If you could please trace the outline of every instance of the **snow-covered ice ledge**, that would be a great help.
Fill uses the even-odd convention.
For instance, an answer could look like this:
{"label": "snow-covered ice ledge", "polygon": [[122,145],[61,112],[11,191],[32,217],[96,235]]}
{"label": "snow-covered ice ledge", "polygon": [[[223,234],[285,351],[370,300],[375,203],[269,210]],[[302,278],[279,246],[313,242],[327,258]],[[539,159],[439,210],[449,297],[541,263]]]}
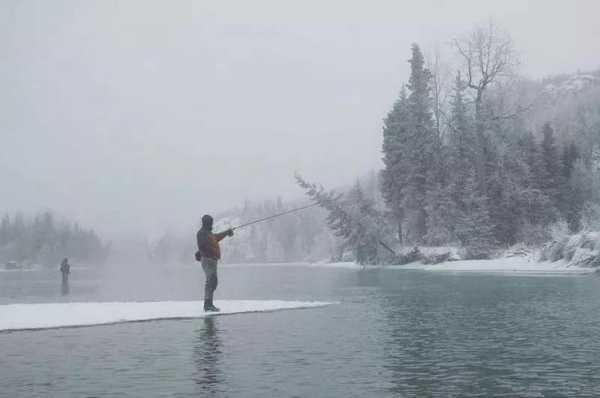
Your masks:
{"label": "snow-covered ice ledge", "polygon": [[129,302],[92,302],[70,303],[18,304],[0,305],[0,331],[41,329],[50,328],[97,325],[127,322],[168,319],[200,318],[207,316],[256,312],[262,312],[292,309],[313,308],[333,304],[328,302],[283,301],[278,300],[219,300],[214,303],[222,310],[218,313],[204,313],[203,308],[203,303],[199,301]]}

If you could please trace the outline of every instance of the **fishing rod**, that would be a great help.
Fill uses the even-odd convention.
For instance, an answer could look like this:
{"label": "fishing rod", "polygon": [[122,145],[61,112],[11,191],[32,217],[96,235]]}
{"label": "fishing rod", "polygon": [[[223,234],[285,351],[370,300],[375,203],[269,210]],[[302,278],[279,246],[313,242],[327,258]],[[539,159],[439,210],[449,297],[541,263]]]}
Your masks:
{"label": "fishing rod", "polygon": [[263,218],[246,223],[235,227],[231,228],[231,230],[234,230],[246,227],[250,225],[265,221],[279,217],[285,215],[302,210],[313,207],[318,206],[318,203],[314,203],[312,204],[296,208],[280,213]]}

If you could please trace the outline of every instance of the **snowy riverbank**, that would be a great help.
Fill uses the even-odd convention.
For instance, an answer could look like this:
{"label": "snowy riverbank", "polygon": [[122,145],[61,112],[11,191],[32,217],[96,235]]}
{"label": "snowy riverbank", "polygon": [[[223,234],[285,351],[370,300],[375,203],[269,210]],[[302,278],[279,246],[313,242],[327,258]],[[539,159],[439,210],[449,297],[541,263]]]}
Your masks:
{"label": "snowy riverbank", "polygon": [[468,260],[448,261],[437,264],[428,265],[421,262],[414,262],[403,265],[360,265],[354,262],[333,262],[299,263],[235,264],[224,265],[225,268],[268,267],[301,267],[331,269],[370,270],[380,269],[397,270],[419,270],[435,272],[469,272],[492,273],[542,274],[555,275],[577,275],[592,274],[596,272],[598,268],[583,267],[572,265],[564,261],[551,262],[547,261],[539,262],[528,255],[527,257],[514,257],[483,260]]}
{"label": "snowy riverbank", "polygon": [[586,267],[573,266],[563,261],[551,262],[546,261],[539,262],[530,257],[511,257],[509,258],[503,258],[484,260],[469,260],[449,261],[438,264],[431,265],[427,265],[420,262],[415,262],[403,265],[362,266],[356,263],[348,262],[313,264],[311,266],[328,268],[365,269],[415,270],[419,270],[435,272],[464,272],[497,273],[534,274],[563,275],[582,275],[595,273],[598,269]]}
{"label": "snowy riverbank", "polygon": [[365,268],[410,269],[439,272],[476,272],[499,273],[576,275],[600,272],[600,232],[592,232],[588,231],[560,237],[538,249],[529,248],[523,245],[517,245],[502,252],[496,253],[496,258],[481,260],[462,260],[460,254],[460,249],[451,247],[427,247],[416,250],[402,252],[401,256],[405,258],[412,256],[420,260],[401,265],[363,266],[353,263],[345,262],[325,264],[314,264],[314,266],[361,269]]}
{"label": "snowy riverbank", "polygon": [[571,266],[562,261],[554,262],[538,262],[530,258],[518,257],[484,260],[471,260],[451,261],[433,265],[424,265],[420,263],[415,263],[399,266],[390,266],[386,268],[405,269],[416,269],[437,272],[474,272],[497,273],[539,274],[561,274],[568,275],[589,274],[594,273],[597,269]]}

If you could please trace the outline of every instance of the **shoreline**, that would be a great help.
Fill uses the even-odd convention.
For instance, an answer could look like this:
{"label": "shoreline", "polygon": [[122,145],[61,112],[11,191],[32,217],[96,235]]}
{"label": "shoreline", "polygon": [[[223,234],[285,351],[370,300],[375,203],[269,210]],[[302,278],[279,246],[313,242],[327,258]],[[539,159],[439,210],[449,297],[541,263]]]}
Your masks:
{"label": "shoreline", "polygon": [[391,268],[404,269],[415,269],[434,272],[455,272],[466,273],[470,272],[485,273],[498,273],[525,274],[536,275],[534,274],[557,275],[583,275],[592,274],[598,271],[596,268],[587,268],[575,266],[570,266],[566,263],[562,261],[552,262],[538,262],[527,258],[520,257],[516,258],[504,258],[484,260],[463,260],[446,262],[434,265],[426,265],[419,263],[413,263],[401,266],[391,266]]}
{"label": "shoreline", "polygon": [[539,262],[527,256],[502,258],[483,260],[466,260],[448,261],[432,265],[428,265],[418,262],[401,265],[361,265],[354,262],[317,262],[313,263],[305,262],[275,263],[223,264],[222,267],[227,268],[250,267],[299,267],[333,269],[368,270],[384,269],[389,270],[416,270],[432,272],[477,273],[491,273],[533,275],[587,275],[597,273],[600,269],[591,267],[583,267],[571,265],[562,260],[554,262]]}

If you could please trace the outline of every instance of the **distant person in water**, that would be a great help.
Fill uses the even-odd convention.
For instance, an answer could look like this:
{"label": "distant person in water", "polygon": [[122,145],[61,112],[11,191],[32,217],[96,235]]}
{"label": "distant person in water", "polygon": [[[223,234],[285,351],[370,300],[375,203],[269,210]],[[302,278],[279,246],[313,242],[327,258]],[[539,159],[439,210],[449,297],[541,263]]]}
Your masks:
{"label": "distant person in water", "polygon": [[218,282],[217,273],[217,263],[221,256],[220,251],[219,242],[227,236],[233,236],[233,230],[229,229],[223,232],[213,234],[212,230],[213,226],[213,218],[209,215],[202,216],[202,227],[197,233],[197,239],[198,251],[196,254],[196,260],[200,261],[206,277],[204,300],[204,311],[216,312],[220,310],[214,306],[213,301],[214,291],[216,290]]}
{"label": "distant person in water", "polygon": [[70,272],[70,266],[66,257],[62,261],[60,266],[60,270],[62,274],[62,278],[61,291],[63,295],[65,295],[69,293],[69,282],[68,280]]}

